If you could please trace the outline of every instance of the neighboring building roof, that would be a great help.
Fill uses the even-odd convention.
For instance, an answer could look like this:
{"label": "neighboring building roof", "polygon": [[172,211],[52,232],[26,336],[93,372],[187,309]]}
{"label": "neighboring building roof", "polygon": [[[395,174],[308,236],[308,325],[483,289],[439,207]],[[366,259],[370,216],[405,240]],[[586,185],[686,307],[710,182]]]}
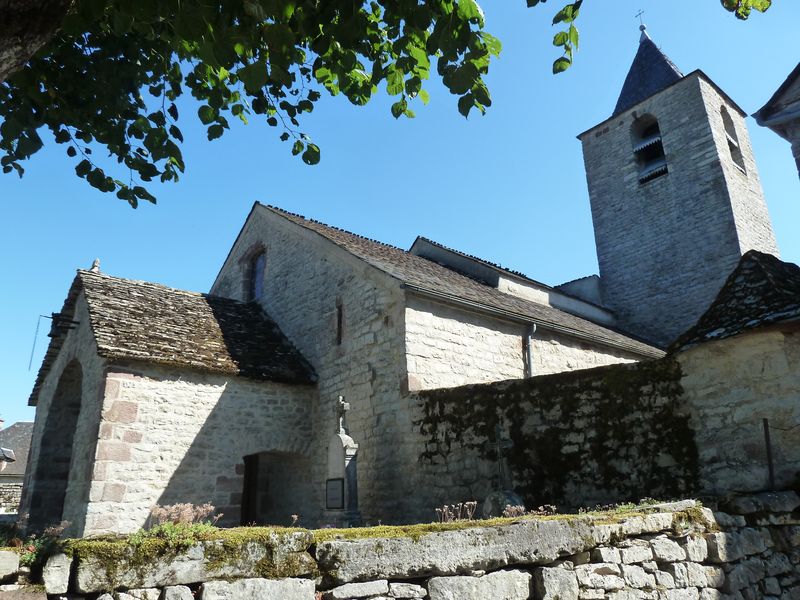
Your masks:
{"label": "neighboring building roof", "polygon": [[24,475],[26,469],[28,452],[30,447],[33,428],[33,422],[17,422],[4,429],[0,429],[0,447],[8,448],[14,451],[15,455],[15,462],[7,463],[5,469],[0,473],[0,477],[14,475]]}
{"label": "neighboring building roof", "polygon": [[442,301],[472,306],[476,308],[501,313],[506,317],[535,323],[540,326],[647,357],[660,357],[664,353],[655,347],[615,331],[558,309],[504,293],[424,258],[412,254],[402,249],[333,227],[275,207],[256,204],[261,208],[269,211],[320,235],[376,268],[399,280],[411,291],[434,297]]}
{"label": "neighboring building roof", "polygon": [[772,255],[752,250],[744,255],[709,308],[692,328],[678,338],[669,349],[671,353],[682,351],[704,342],[724,339],[758,327],[783,322],[800,320],[800,266],[780,260]]}
{"label": "neighboring building roof", "polygon": [[612,116],[615,116],[631,108],[638,103],[659,92],[680,80],[684,76],[677,67],[655,44],[646,32],[642,30],[638,51],[628,73]]}
{"label": "neighboring building roof", "polygon": [[789,89],[800,76],[800,63],[799,62],[787,78],[776,91],[764,106],[752,115],[760,124],[771,116],[779,106],[781,98],[785,92]]}
{"label": "neighboring building roof", "polygon": [[[249,378],[290,383],[312,383],[315,379],[313,369],[258,304],[174,289],[162,285],[113,277],[80,269],[73,283],[61,314],[72,320],[76,300],[80,292],[84,293],[88,306],[91,328],[97,344],[99,355],[109,360],[132,360],[209,372],[233,374]],[[35,404],[39,388],[57,355],[65,337],[62,333],[52,339],[31,396],[31,404]]]}

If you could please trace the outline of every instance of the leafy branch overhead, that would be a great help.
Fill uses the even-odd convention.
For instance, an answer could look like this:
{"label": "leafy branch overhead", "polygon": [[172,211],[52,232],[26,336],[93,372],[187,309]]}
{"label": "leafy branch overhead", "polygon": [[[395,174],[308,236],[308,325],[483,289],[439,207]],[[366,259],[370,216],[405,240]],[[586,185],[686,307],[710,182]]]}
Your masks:
{"label": "leafy branch overhead", "polygon": [[[378,0],[357,2],[341,0],[80,0],[47,4],[63,11],[44,47],[41,33],[24,58],[9,62],[15,71],[0,84],[0,165],[5,173],[23,173],[22,163],[43,147],[42,130],[47,128],[75,162],[76,174],[101,191],[112,192],[135,207],[140,200],[156,201],[145,185],[154,181],[176,181],[185,168],[177,100],[188,92],[198,103],[197,117],[206,127],[207,140],[219,139],[235,120],[264,119],[295,154],[310,166],[320,161],[320,149],[300,128],[303,114],[312,112],[323,94],[342,95],[355,105],[365,105],[380,89],[395,99],[390,108],[393,117],[414,117],[413,104],[430,100],[426,86],[432,71],[457,99],[458,111],[466,117],[474,108],[483,113],[492,101],[484,80],[492,58],[500,55],[501,42],[485,31],[485,16],[477,0]],[[563,53],[552,66],[555,73],[569,68],[579,43],[575,23],[583,0],[565,4],[553,21],[566,27],[553,40]],[[766,10],[769,0],[723,1],[725,8],[746,19],[751,9]],[[102,148],[109,155],[98,161],[92,151]],[[0,51],[7,50],[4,36],[0,33]],[[531,8],[546,0],[526,0]],[[4,0],[0,0],[0,17],[4,16]]]}

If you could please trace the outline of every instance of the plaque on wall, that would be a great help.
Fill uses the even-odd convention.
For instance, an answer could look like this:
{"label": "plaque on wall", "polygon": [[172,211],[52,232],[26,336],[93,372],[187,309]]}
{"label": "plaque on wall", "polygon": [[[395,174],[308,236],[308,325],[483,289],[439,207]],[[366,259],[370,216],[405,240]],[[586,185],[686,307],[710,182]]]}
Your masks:
{"label": "plaque on wall", "polygon": [[342,510],[345,508],[344,487],[344,478],[326,479],[326,509],[331,510]]}

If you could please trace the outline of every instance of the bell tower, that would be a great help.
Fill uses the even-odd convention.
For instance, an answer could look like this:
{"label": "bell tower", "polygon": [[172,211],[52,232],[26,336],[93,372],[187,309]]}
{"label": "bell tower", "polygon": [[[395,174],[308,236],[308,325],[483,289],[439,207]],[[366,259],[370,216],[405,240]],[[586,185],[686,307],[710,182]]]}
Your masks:
{"label": "bell tower", "polygon": [[664,347],[689,328],[708,307],[742,255],[750,248],[777,255],[778,251],[754,159],[743,111],[700,69],[684,75],[654,43],[643,26],[638,50],[611,117],[578,136],[582,143],[598,255],[603,303],[616,312],[619,326]]}

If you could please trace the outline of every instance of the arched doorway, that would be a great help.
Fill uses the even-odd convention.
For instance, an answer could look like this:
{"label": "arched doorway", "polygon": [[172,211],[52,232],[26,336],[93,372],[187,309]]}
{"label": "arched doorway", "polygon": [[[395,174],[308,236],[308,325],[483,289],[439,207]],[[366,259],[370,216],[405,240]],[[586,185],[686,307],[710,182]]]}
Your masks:
{"label": "arched doorway", "polygon": [[82,386],[82,370],[78,360],[73,360],[63,370],[46,415],[38,456],[31,484],[28,524],[29,530],[36,531],[61,522],[64,509],[64,503],[69,477],[75,431],[81,406]]}

